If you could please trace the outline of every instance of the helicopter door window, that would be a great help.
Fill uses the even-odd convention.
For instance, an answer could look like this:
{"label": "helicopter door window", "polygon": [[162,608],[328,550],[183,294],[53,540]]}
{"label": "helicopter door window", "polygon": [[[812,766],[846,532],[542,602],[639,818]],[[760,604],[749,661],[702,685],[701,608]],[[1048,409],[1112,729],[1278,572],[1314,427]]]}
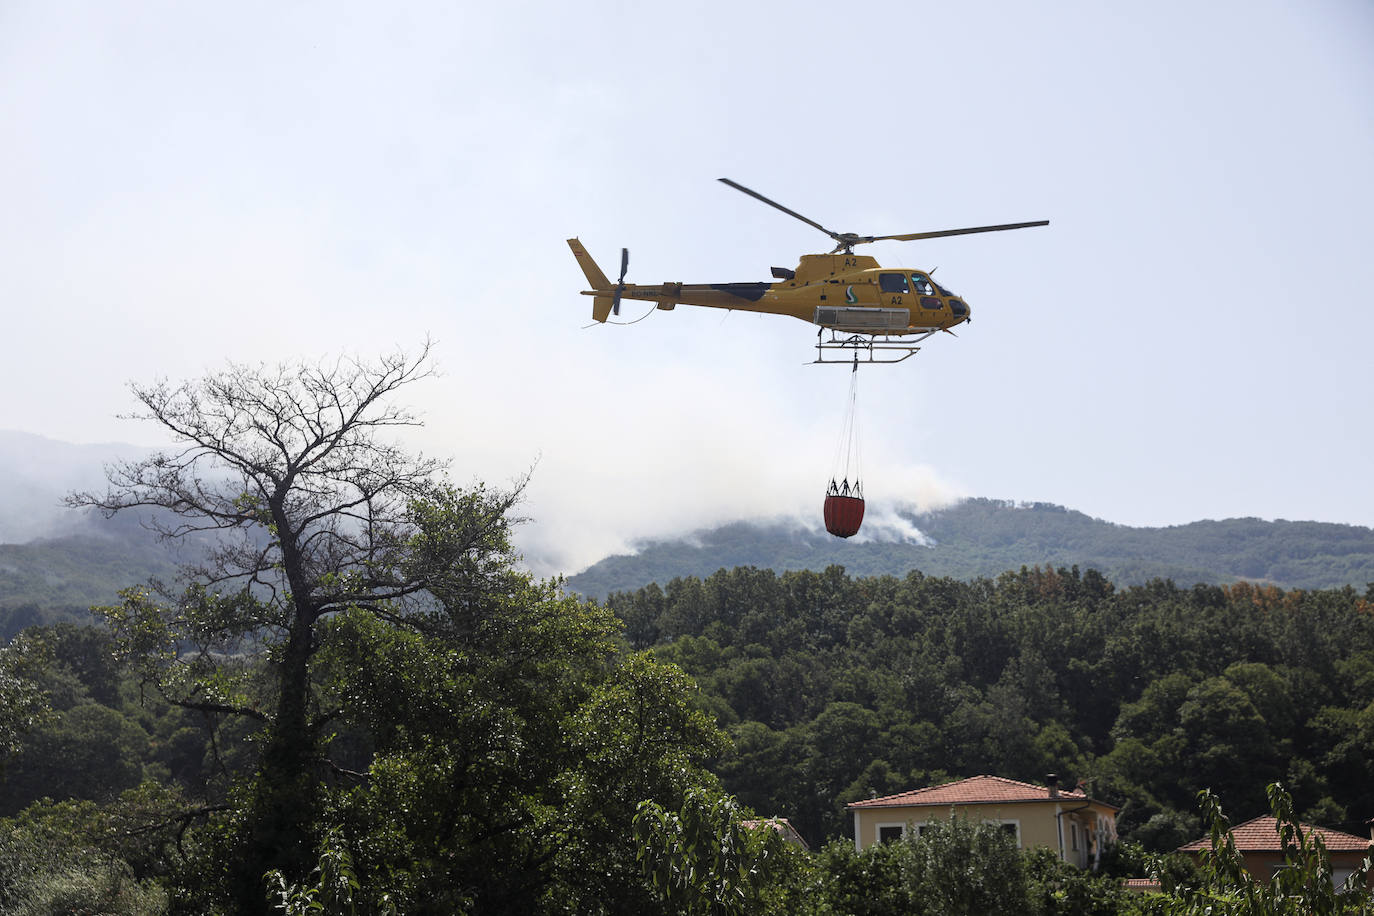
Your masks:
{"label": "helicopter door window", "polygon": [[912,274],[911,279],[912,285],[915,292],[920,295],[929,295],[932,293],[931,282],[925,277],[918,274]]}
{"label": "helicopter door window", "polygon": [[905,294],[910,292],[907,276],[904,274],[890,273],[884,273],[879,275],[879,284],[881,292],[886,293],[890,293]]}

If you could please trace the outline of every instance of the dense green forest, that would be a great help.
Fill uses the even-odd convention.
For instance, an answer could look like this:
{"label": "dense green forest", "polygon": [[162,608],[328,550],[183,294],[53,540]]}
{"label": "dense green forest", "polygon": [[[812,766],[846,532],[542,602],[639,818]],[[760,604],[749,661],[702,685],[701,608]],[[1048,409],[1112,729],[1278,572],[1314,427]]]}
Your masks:
{"label": "dense green forest", "polygon": [[[357,912],[692,912],[682,895],[645,878],[640,859],[656,840],[669,862],[733,836],[733,868],[750,861],[741,912],[847,913],[978,912],[1110,913],[1148,911],[1120,890],[1120,878],[1150,867],[1139,852],[1110,859],[1103,874],[1077,874],[1047,853],[1016,853],[999,833],[958,826],[900,847],[854,853],[842,803],[983,771],[1036,781],[1053,770],[1122,808],[1123,837],[1162,851],[1204,833],[1194,794],[1203,786],[1221,794],[1236,822],[1265,809],[1265,781],[1288,784],[1303,819],[1354,831],[1374,803],[1367,777],[1374,744],[1374,605],[1351,590],[1294,594],[1248,586],[1179,588],[1163,583],[1120,591],[1093,572],[1027,570],[973,583],[930,577],[852,579],[837,568],[818,574],[739,569],[612,598],[617,617],[510,572],[507,599],[441,612],[441,627],[396,630],[362,613],[340,614],[323,634],[316,678],[342,710],[326,750],[325,799],[311,832],[320,862],[278,885],[276,912],[303,912],[306,903],[358,880]],[[8,714],[26,713],[22,729],[0,723],[5,788],[0,803],[0,908],[36,900],[104,900],[112,912],[204,912],[233,897],[224,872],[258,768],[260,725],[167,701],[136,665],[119,664],[119,638],[104,626],[33,627],[0,651],[0,687]],[[790,816],[816,852],[782,848],[738,826],[750,811]],[[695,823],[698,843],[644,833],[636,817],[647,800],[681,833]],[[240,696],[271,697],[270,664],[221,683]],[[976,880],[965,888],[944,878],[947,860],[977,862]]]}
{"label": "dense green forest", "polygon": [[[1209,830],[1226,835],[1215,792],[1236,818],[1263,810],[1341,826],[1374,808],[1366,772],[1374,745],[1374,596],[1353,590],[1291,591],[1242,584],[1181,589],[1164,580],[1119,590],[1099,573],[1035,568],[988,579],[735,569],[587,601],[521,570],[509,536],[521,488],[453,487],[439,464],[378,439],[381,431],[418,422],[388,397],[430,373],[425,353],[266,368],[234,366],[195,382],[132,387],[146,418],[174,433],[187,448],[113,466],[108,492],[72,494],[71,503],[119,515],[160,506],[151,523],[168,542],[201,545],[176,559],[175,579],[129,586],[96,609],[97,625],[28,625],[0,649],[0,913],[150,913],[945,914],[1197,913],[1226,900],[1229,912],[1359,912],[1369,893],[1334,889],[1322,850],[1295,841],[1284,879],[1271,891],[1253,885],[1221,842],[1201,865],[1152,854]],[[1092,795],[1121,804],[1125,838],[1096,872],[1077,871],[1048,850],[1022,850],[998,827],[956,821],[859,853],[846,833],[844,802],[977,772],[1039,780],[1049,770],[1086,783]],[[806,851],[751,823],[757,814],[789,816],[812,844]],[[1150,874],[1160,893],[1134,897],[1120,879]]]}
{"label": "dense green forest", "polygon": [[700,684],[704,704],[732,736],[732,748],[715,765],[727,789],[758,810],[790,816],[812,843],[844,833],[843,803],[915,788],[950,777],[987,773],[1034,782],[1053,772],[1085,781],[1092,795],[1122,806],[1120,832],[1154,849],[1168,849],[1197,836],[1196,792],[1211,787],[1244,817],[1265,811],[1264,785],[1277,779],[1289,786],[1305,819],[1361,833],[1374,805],[1369,766],[1374,757],[1374,590],[1287,591],[1244,584],[1183,588],[1163,580],[1120,590],[1096,571],[1028,569],[970,582],[912,572],[903,577],[854,578],[833,566],[821,573],[739,568],[611,596],[607,603],[624,622],[631,646],[678,664]]}
{"label": "dense green forest", "polygon": [[[1103,521],[1046,503],[1017,504],[1001,500],[969,499],[938,511],[899,514],[909,525],[901,537],[871,519],[861,537],[846,542],[796,524],[737,522],[679,538],[641,543],[634,554],[608,557],[568,580],[569,587],[589,597],[604,598],[609,593],[740,566],[767,568],[779,572],[842,565],[854,576],[904,575],[910,570],[962,579],[989,578],[1025,566],[1094,568],[1118,585],[1141,585],[1158,578],[1186,584],[1249,581],[1290,589],[1338,588],[1348,584],[1361,589],[1374,580],[1374,529],[1329,523],[1235,519],[1196,522],[1167,528],[1135,528]],[[925,540],[912,538],[911,528],[918,529]]]}

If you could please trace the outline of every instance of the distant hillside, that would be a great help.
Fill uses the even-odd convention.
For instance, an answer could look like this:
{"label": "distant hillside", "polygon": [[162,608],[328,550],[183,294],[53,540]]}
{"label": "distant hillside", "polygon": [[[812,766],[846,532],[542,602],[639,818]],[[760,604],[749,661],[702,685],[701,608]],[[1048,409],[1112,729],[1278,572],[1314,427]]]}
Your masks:
{"label": "distant hillside", "polygon": [[[845,541],[790,523],[734,523],[673,540],[646,542],[634,556],[610,556],[568,580],[569,589],[596,598],[686,576],[706,577],[718,569],[749,566],[785,571],[841,565],[853,576],[903,575],[915,568],[929,575],[968,579],[993,576],[1025,566],[1094,568],[1121,586],[1163,577],[1186,587],[1199,582],[1219,584],[1245,579],[1291,588],[1365,587],[1374,581],[1374,529],[1339,524],[1241,519],[1196,522],[1168,528],[1134,528],[1105,522],[1058,506],[975,499],[939,511],[902,516],[928,539]],[[155,578],[171,579],[177,563],[191,558],[158,541],[130,515],[108,520],[89,513],[70,512],[60,525],[65,534],[19,544],[0,544],[0,641],[27,625],[61,619],[86,619],[89,605],[115,602],[118,589]],[[880,526],[868,523],[865,534],[877,534]]]}
{"label": "distant hillside", "polygon": [[14,430],[0,430],[0,639],[6,639],[26,625],[64,619],[89,620],[88,607],[117,601],[117,589],[145,581],[151,576],[169,578],[178,557],[141,527],[137,513],[106,520],[94,512],[64,508],[63,497],[72,490],[104,490],[106,464],[121,459],[137,460],[152,451],[148,448],[118,443],[78,445]]}
{"label": "distant hillside", "polygon": [[151,452],[149,448],[119,443],[77,445],[19,431],[0,430],[0,544],[19,544],[38,538],[82,533],[86,523],[79,513],[62,507],[62,498],[72,490],[103,490],[105,486],[105,465],[120,459],[136,460]]}
{"label": "distant hillside", "polygon": [[0,640],[7,639],[27,625],[65,620],[89,620],[89,606],[117,603],[119,589],[148,581],[150,577],[172,580],[179,560],[187,557],[174,546],[158,542],[151,533],[140,528],[135,517],[106,520],[90,516],[82,533],[32,541],[24,544],[0,544]]}
{"label": "distant hillside", "polygon": [[570,589],[593,598],[686,576],[706,577],[720,568],[752,566],[783,571],[842,565],[852,576],[903,575],[915,568],[929,575],[966,579],[993,576],[1025,566],[1094,568],[1119,585],[1131,585],[1162,577],[1183,585],[1251,580],[1292,588],[1364,587],[1374,581],[1374,529],[1340,524],[1240,519],[1205,521],[1164,528],[1136,528],[1109,523],[1054,505],[974,499],[934,512],[904,515],[929,539],[929,546],[912,541],[845,541],[789,523],[734,523],[675,540],[646,542],[634,556],[610,556],[567,580]]}

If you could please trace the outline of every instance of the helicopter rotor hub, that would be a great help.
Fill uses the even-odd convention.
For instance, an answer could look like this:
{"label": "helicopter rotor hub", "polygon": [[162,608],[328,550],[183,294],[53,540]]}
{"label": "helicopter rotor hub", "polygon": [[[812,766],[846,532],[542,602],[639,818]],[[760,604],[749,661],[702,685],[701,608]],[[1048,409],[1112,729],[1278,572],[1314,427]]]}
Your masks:
{"label": "helicopter rotor hub", "polygon": [[833,236],[837,242],[836,248],[831,253],[853,254],[853,246],[866,243],[874,241],[873,236],[861,236],[855,233],[835,233]]}

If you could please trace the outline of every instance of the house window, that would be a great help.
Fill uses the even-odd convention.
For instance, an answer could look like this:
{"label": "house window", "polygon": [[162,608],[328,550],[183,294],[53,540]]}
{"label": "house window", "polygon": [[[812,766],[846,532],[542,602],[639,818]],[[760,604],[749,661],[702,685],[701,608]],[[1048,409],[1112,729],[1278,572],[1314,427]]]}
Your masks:
{"label": "house window", "polygon": [[1019,847],[1021,844],[1018,820],[989,820],[984,822],[999,827],[1013,838]]}
{"label": "house window", "polygon": [[879,824],[877,827],[877,841],[880,843],[888,843],[900,841],[904,835],[905,829],[905,824]]}

